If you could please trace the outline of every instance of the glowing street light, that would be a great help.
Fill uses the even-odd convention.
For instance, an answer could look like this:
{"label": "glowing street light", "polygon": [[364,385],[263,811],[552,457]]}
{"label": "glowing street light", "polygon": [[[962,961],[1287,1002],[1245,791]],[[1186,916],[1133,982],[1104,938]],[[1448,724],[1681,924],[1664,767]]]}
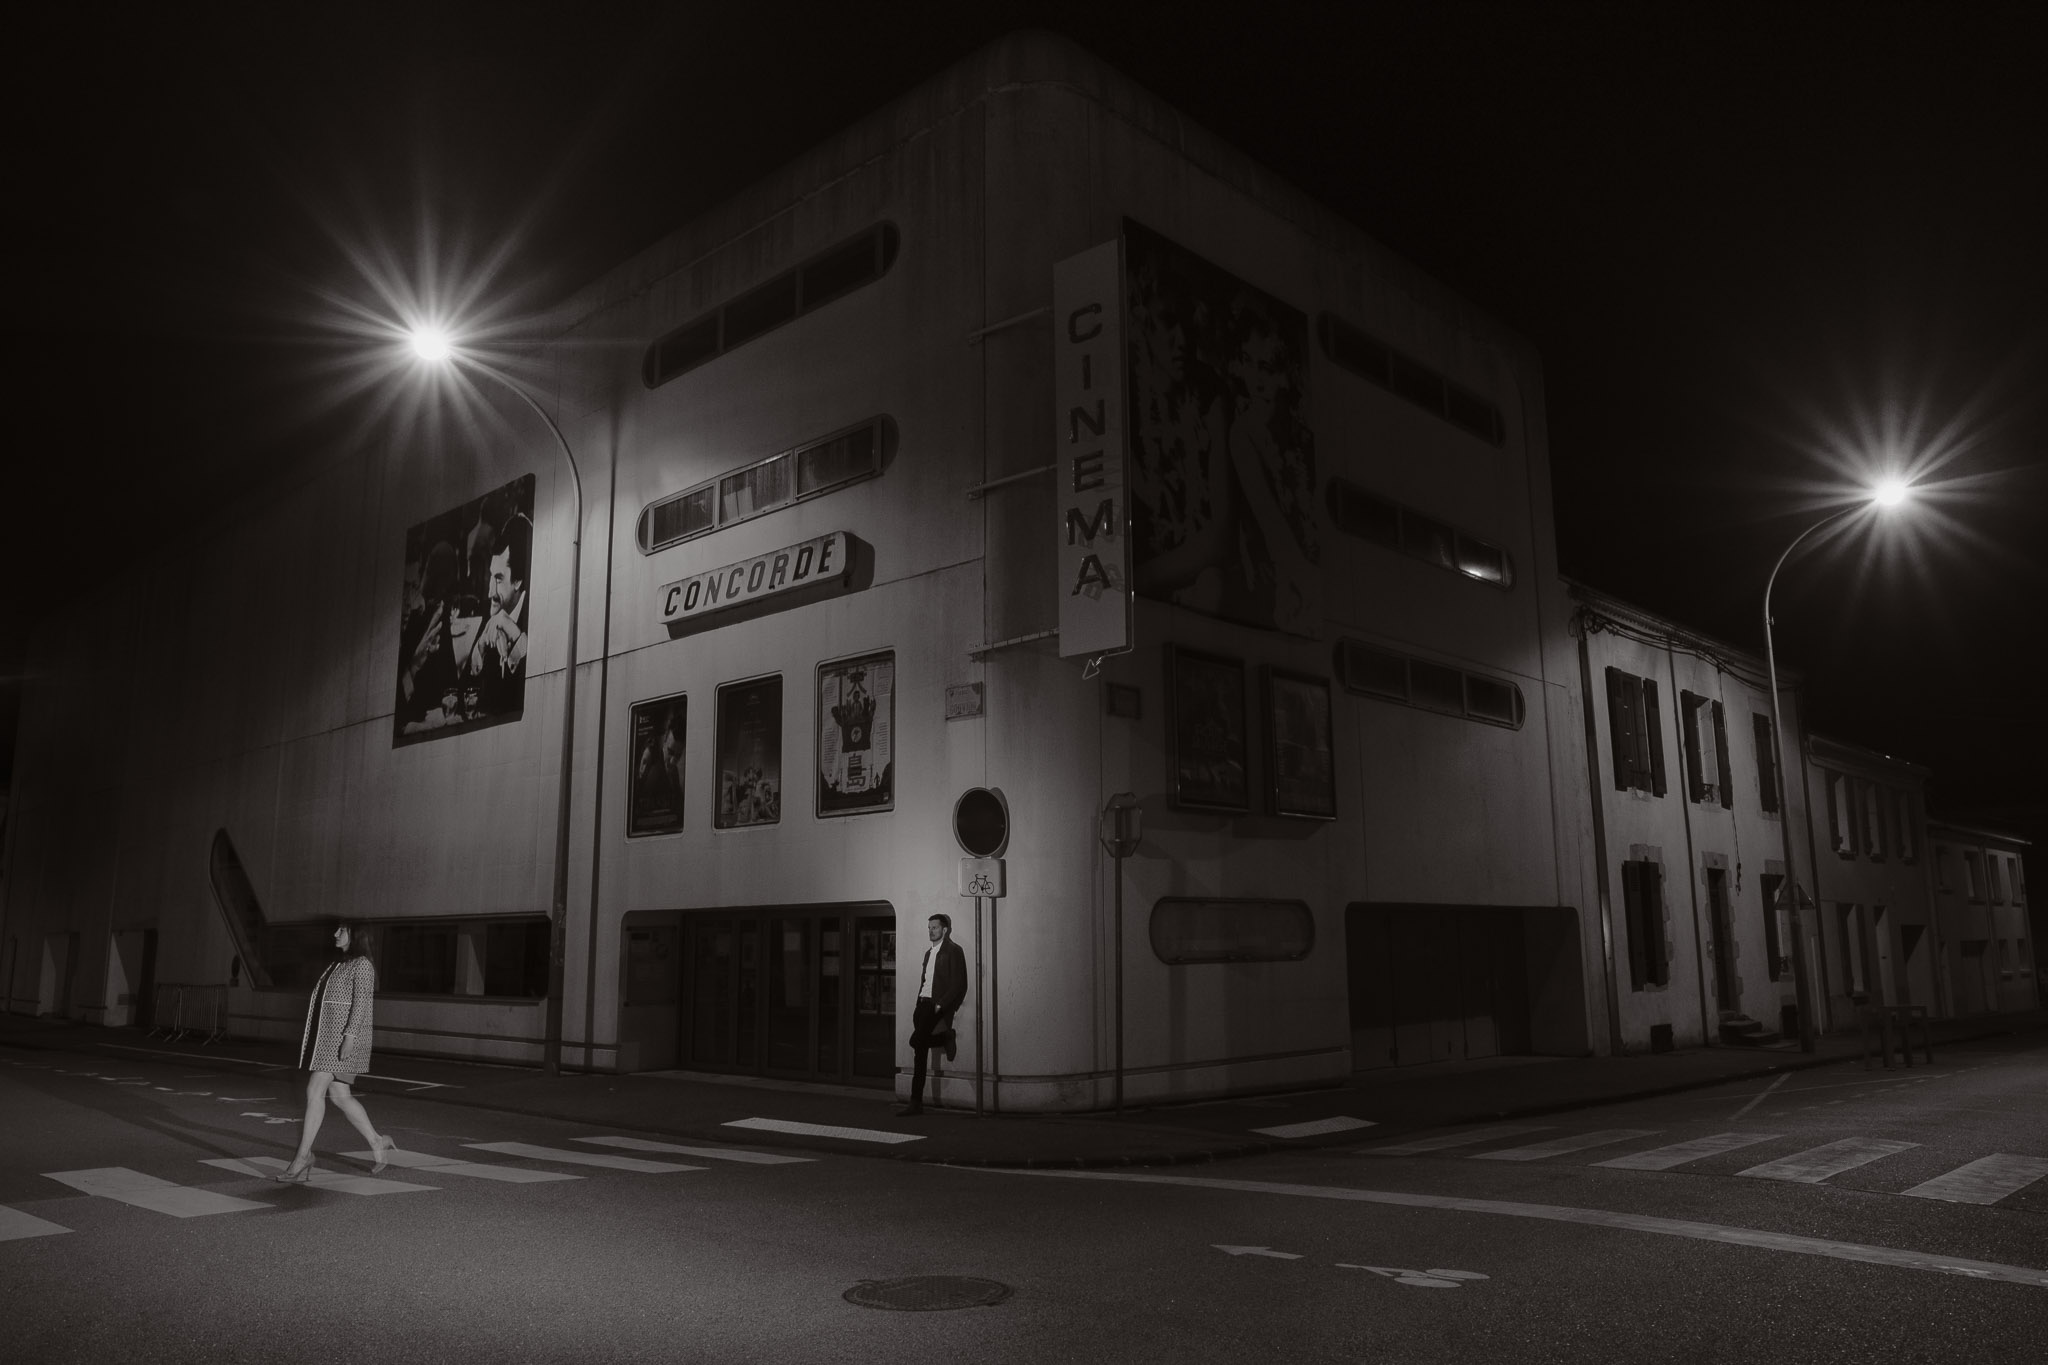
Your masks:
{"label": "glowing street light", "polygon": [[1888,511],[1905,503],[1911,486],[1899,477],[1886,477],[1872,489],[1867,502],[1855,502],[1820,519],[1796,536],[1779,556],[1767,580],[1763,598],[1763,619],[1772,712],[1773,734],[1783,859],[1786,870],[1780,893],[1788,897],[1791,914],[1793,965],[1802,1052],[1814,1052],[1817,1047],[1806,953],[1806,931],[1793,858],[1783,741],[1783,728],[1772,633],[1771,594],[1778,573],[1796,549],[1814,533],[1851,514],[1872,507]]}
{"label": "glowing street light", "polygon": [[[573,496],[567,642],[556,839],[553,867],[548,986],[543,1067],[545,1074],[559,1074],[562,1030],[569,846],[577,652],[578,606],[580,595],[580,537],[584,511],[580,475],[572,450],[557,423],[522,385],[487,364],[474,364],[470,371],[490,377],[519,398],[538,416],[554,436],[569,471]],[[424,322],[409,329],[408,340],[416,357],[435,366],[461,364],[463,359],[453,336],[439,326]]]}

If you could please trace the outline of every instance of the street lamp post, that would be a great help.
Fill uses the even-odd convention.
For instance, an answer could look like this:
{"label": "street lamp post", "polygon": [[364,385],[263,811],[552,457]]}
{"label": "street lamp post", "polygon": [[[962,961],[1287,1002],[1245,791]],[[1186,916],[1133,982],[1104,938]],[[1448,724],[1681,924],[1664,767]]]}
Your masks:
{"label": "street lamp post", "polygon": [[[1786,546],[1771,570],[1764,590],[1762,611],[1772,714],[1773,740],[1783,856],[1785,872],[1781,893],[1787,896],[1791,914],[1793,968],[1802,1051],[1812,1053],[1817,1047],[1806,947],[1806,926],[1796,878],[1784,749],[1782,715],[1776,669],[1770,600],[1776,577],[1796,549],[1814,533],[1867,505],[1859,503],[1841,509],[1808,526]],[[1906,484],[1896,480],[1886,480],[1874,491],[1871,502],[1880,507],[1893,508],[1905,500]]]}
{"label": "street lamp post", "polygon": [[[544,1074],[559,1074],[563,1023],[568,871],[572,791],[578,625],[583,499],[579,471],[572,450],[558,424],[523,386],[486,365],[476,371],[492,378],[526,404],[553,434],[570,475],[572,495],[571,549],[563,715],[555,848],[553,864],[548,983],[543,1062]],[[412,334],[413,350],[424,360],[436,363],[452,362],[457,354],[448,336],[434,328],[417,328]]]}

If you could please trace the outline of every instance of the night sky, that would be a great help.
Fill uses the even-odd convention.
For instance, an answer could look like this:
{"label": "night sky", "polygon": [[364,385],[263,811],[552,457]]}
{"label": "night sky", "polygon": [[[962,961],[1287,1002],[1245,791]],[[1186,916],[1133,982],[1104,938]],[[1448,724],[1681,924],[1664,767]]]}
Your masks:
{"label": "night sky", "polygon": [[[1736,644],[1759,649],[1758,600],[1772,558],[1827,502],[1891,461],[1919,469],[1938,489],[1884,537],[1797,561],[1779,582],[1780,658],[1808,673],[1814,728],[1934,767],[1934,810],[2044,829],[2043,602],[2048,600],[2048,102],[2038,5],[1407,4],[1286,7],[1109,4],[69,6],[16,21],[10,99],[18,345],[6,482],[0,668],[18,679],[29,624],[95,583],[146,577],[161,543],[192,533],[224,496],[317,459],[362,416],[331,401],[317,297],[369,293],[353,261],[369,250],[411,260],[429,231],[442,254],[497,261],[503,288],[538,303],[557,298],[1003,31],[1038,26],[1066,33],[1530,338],[1545,359],[1560,555],[1569,574]],[[316,594],[318,547],[296,566]],[[8,686],[0,726],[11,734],[16,687]]]}

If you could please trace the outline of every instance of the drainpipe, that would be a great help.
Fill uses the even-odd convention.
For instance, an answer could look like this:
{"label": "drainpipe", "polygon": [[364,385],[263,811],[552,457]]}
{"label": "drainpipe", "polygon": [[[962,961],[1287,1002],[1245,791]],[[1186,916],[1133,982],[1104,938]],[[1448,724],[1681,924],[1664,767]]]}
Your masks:
{"label": "drainpipe", "polygon": [[1616,980],[1612,925],[1611,888],[1604,817],[1604,790],[1600,780],[1599,755],[1588,646],[1589,614],[1583,607],[1574,615],[1582,689],[1582,702],[1596,866],[1596,898],[1601,939],[1604,986],[1611,1055],[1622,1055],[1623,1049]]}
{"label": "drainpipe", "polygon": [[[1703,1032],[1702,1044],[1711,1047],[1718,1035],[1718,1013],[1714,1027],[1709,1025],[1699,901],[1699,883],[1703,874],[1697,865],[1690,820],[1690,773],[1686,766],[1687,754],[1684,745],[1684,705],[1675,672],[1675,657],[1667,637],[1667,678],[1670,685],[1673,714],[1677,723],[1678,797],[1685,834],[1688,876],[1687,880],[1695,942],[1696,981],[1698,1006]],[[1661,734],[1653,741],[1661,745]]]}

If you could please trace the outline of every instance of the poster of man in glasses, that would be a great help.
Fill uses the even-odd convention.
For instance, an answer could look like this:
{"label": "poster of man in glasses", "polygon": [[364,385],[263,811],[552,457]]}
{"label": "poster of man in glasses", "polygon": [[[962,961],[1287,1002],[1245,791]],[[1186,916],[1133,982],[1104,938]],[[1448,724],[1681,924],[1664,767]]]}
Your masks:
{"label": "poster of man in glasses", "polygon": [[403,744],[521,718],[528,644],[529,572],[532,552],[535,479],[530,473],[419,524],[408,530],[402,596],[393,744]]}

